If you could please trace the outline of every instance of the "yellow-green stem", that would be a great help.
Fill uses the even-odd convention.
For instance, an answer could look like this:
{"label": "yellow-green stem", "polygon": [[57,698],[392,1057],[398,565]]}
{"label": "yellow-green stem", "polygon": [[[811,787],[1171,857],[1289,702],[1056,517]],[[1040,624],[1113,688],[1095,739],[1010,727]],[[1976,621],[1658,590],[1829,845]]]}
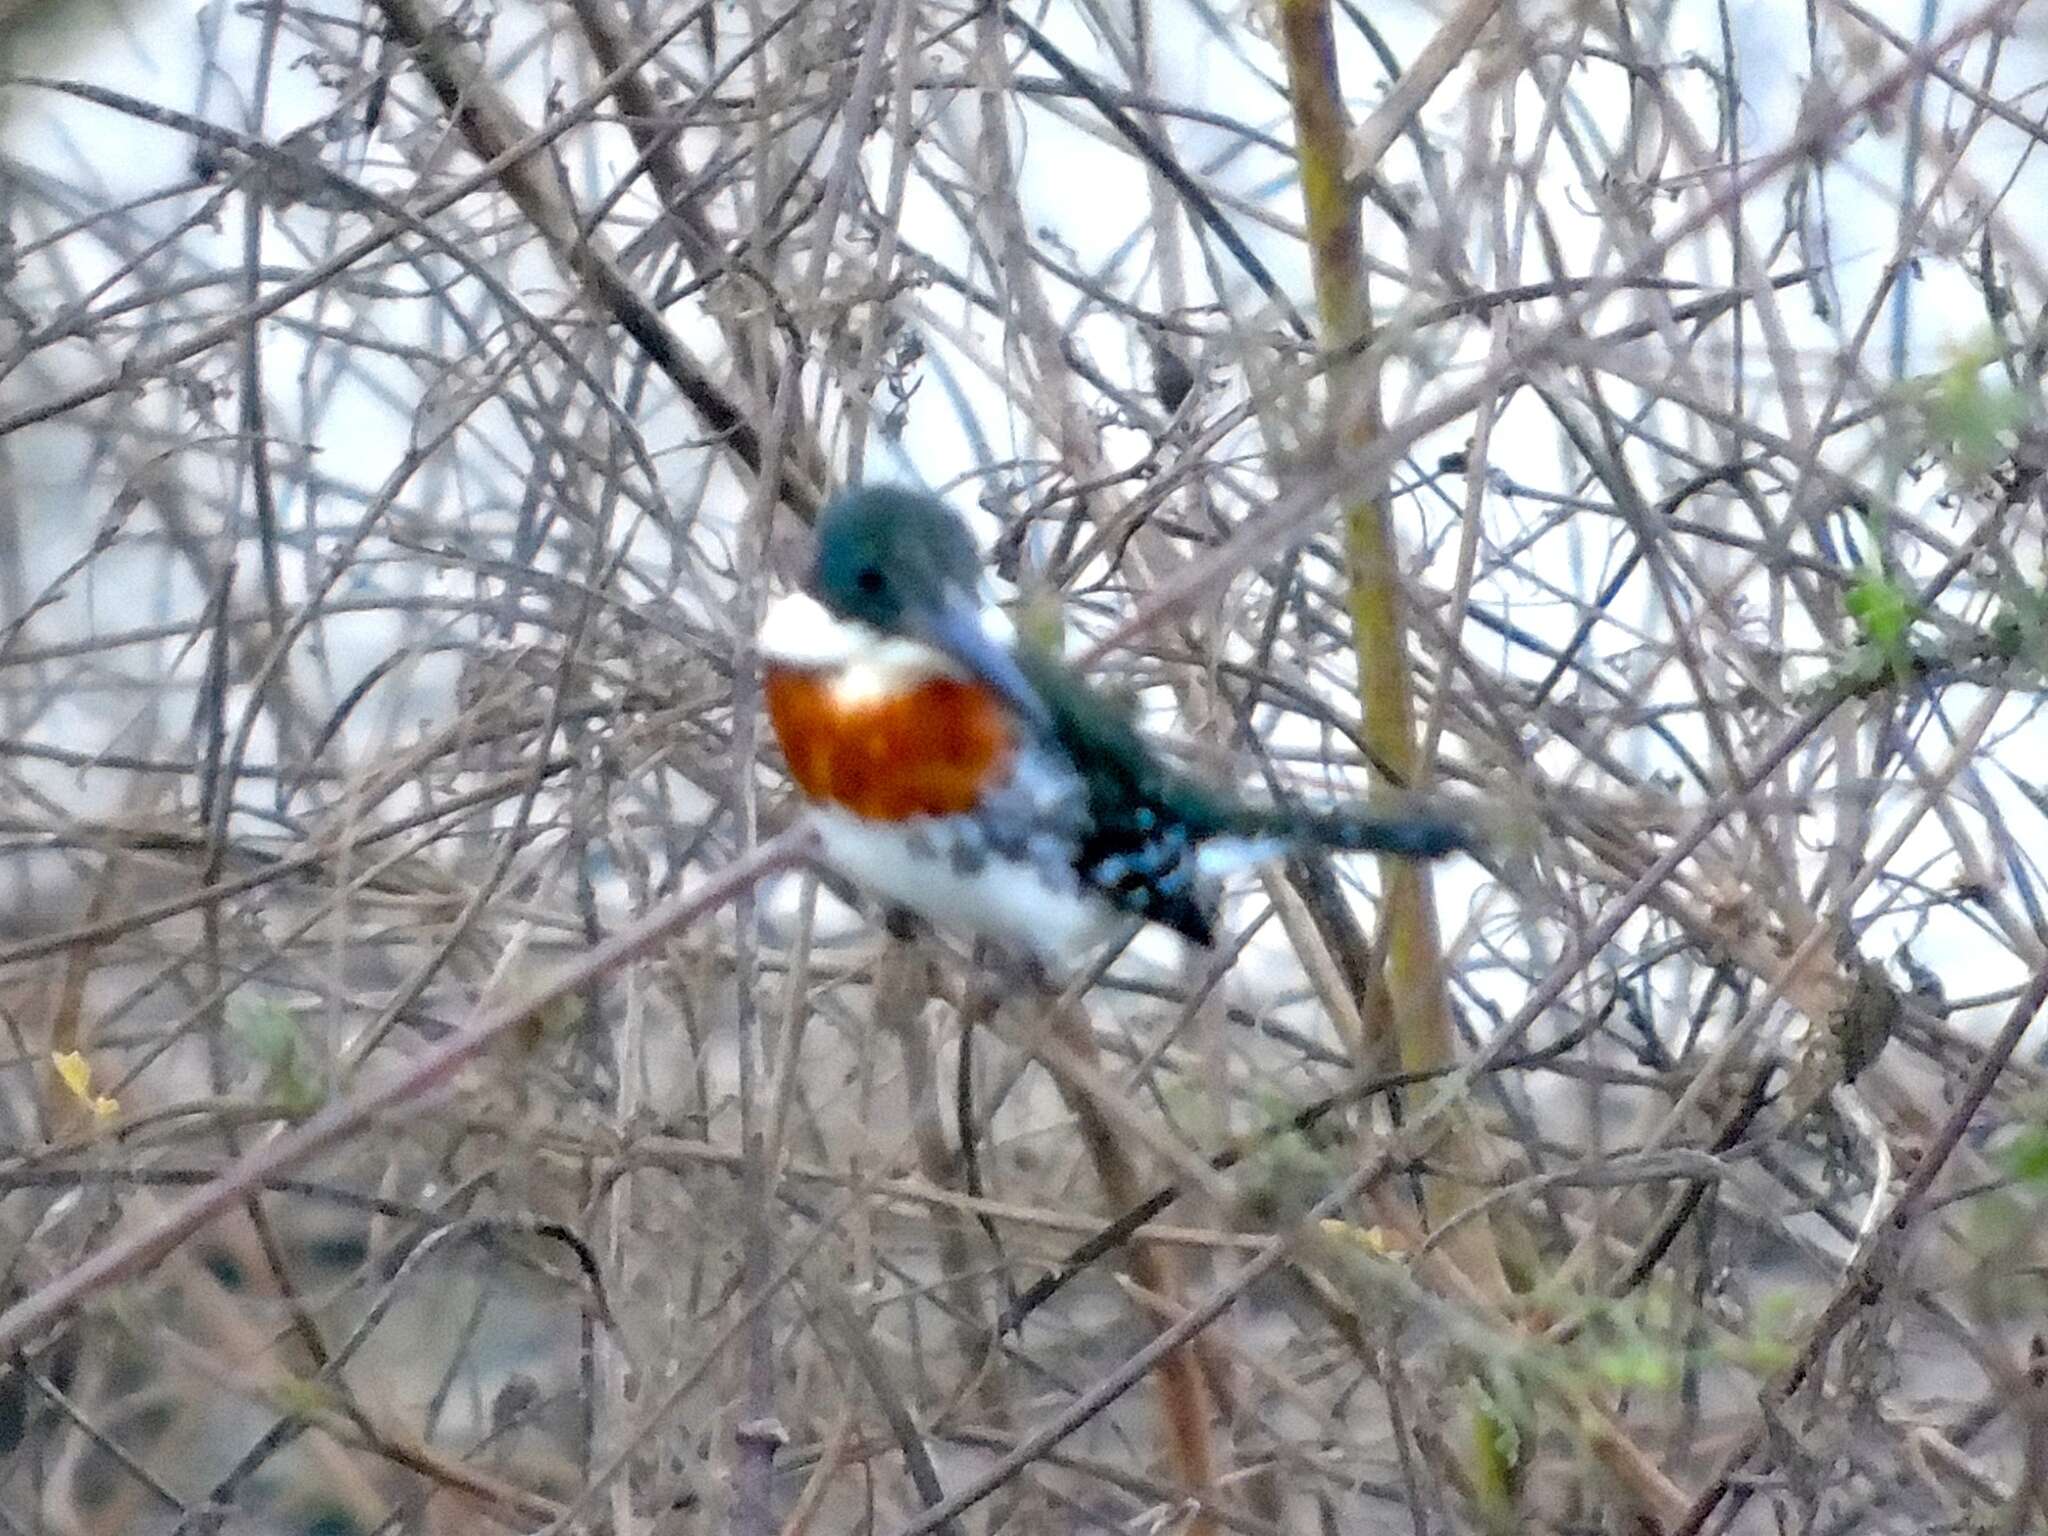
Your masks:
{"label": "yellow-green stem", "polygon": [[[1313,278],[1325,350],[1340,357],[1328,376],[1330,410],[1344,448],[1370,441],[1381,429],[1378,362],[1369,351],[1372,322],[1360,203],[1345,174],[1350,125],[1340,87],[1328,0],[1277,0],[1295,124]],[[1397,556],[1383,477],[1358,487],[1343,505],[1348,587],[1365,739],[1379,771],[1401,787],[1416,787],[1421,771],[1401,605]],[[1380,939],[1388,1007],[1399,1064],[1409,1071],[1447,1066],[1457,1054],[1446,997],[1433,888],[1427,869],[1408,860],[1383,860]],[[1507,1296],[1507,1283],[1488,1226],[1476,1220],[1454,1235],[1452,1254],[1483,1292],[1497,1299]],[[1456,1190],[1434,1181],[1424,1193],[1438,1221],[1459,1203]],[[1454,1145],[1467,1159],[1476,1151],[1472,1137],[1459,1137]],[[1361,1006],[1368,1021],[1378,1010]]]}

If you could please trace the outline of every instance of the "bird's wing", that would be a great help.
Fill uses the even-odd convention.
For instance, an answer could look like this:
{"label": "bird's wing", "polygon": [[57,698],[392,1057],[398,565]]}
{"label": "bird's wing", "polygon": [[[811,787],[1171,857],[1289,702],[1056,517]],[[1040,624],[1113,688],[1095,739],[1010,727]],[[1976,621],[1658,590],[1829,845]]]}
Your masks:
{"label": "bird's wing", "polygon": [[1115,825],[1142,811],[1178,822],[1196,839],[1237,830],[1239,809],[1230,800],[1171,768],[1143,738],[1125,706],[1089,685],[1082,676],[1046,652],[1025,641],[1016,648],[1017,663],[1036,694],[1045,702],[1051,719],[1054,743],[1063,750],[1086,785],[1091,816],[1100,828]]}
{"label": "bird's wing", "polygon": [[1055,738],[1086,783],[1091,819],[1105,844],[1147,840],[1166,822],[1180,827],[1190,842],[1224,838],[1429,859],[1480,846],[1485,840],[1478,825],[1443,805],[1394,803],[1315,810],[1291,804],[1255,804],[1206,785],[1173,768],[1143,738],[1126,707],[1090,686],[1080,674],[1027,643],[1017,649],[1018,666],[1050,712]]}

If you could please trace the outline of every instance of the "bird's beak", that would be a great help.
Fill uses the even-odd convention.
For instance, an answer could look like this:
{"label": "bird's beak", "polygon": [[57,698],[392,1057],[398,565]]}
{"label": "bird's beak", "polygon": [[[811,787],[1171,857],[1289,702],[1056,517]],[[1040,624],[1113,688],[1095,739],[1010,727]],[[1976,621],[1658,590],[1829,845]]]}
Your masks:
{"label": "bird's beak", "polygon": [[918,638],[933,646],[996,691],[1006,703],[1040,732],[1049,732],[1052,720],[1046,705],[1028,681],[1010,650],[988,633],[974,604],[956,599],[937,609],[918,624]]}

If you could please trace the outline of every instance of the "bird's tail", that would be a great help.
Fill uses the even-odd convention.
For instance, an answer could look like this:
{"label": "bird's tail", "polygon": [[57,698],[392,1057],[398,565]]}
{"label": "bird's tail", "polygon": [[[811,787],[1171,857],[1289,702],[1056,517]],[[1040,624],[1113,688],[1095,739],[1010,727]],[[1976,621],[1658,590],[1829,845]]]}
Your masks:
{"label": "bird's tail", "polygon": [[1438,808],[1377,810],[1354,807],[1323,811],[1281,806],[1254,810],[1240,835],[1295,845],[1306,845],[1338,851],[1384,854],[1413,859],[1435,859],[1480,847],[1486,840],[1472,819]]}

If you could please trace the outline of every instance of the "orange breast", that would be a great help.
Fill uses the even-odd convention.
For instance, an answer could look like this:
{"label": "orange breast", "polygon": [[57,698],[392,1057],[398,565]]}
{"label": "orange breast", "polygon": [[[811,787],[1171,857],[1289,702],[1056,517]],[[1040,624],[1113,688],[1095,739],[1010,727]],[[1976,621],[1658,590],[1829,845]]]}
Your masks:
{"label": "orange breast", "polygon": [[811,799],[841,806],[865,818],[890,821],[966,812],[978,803],[985,787],[1005,772],[1015,740],[1004,708],[988,691],[974,683],[941,677],[926,679],[895,694],[849,702],[836,698],[828,675],[772,666],[764,679],[769,715],[796,782]]}

